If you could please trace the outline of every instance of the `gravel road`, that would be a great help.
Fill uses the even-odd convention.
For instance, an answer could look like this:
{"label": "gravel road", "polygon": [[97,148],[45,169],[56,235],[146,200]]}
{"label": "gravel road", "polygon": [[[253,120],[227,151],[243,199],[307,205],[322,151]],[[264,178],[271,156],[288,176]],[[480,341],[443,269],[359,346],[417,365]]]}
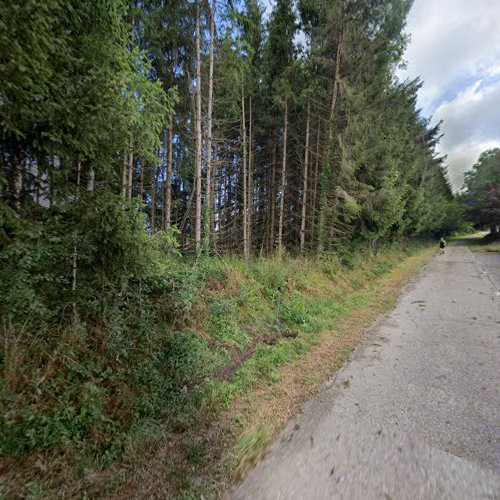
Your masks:
{"label": "gravel road", "polygon": [[448,246],[445,256],[437,255],[404,291],[396,308],[373,326],[349,363],[330,380],[319,394],[305,406],[302,413],[290,422],[262,462],[226,497],[234,499],[421,499],[500,499],[500,256],[473,254],[463,244]]}

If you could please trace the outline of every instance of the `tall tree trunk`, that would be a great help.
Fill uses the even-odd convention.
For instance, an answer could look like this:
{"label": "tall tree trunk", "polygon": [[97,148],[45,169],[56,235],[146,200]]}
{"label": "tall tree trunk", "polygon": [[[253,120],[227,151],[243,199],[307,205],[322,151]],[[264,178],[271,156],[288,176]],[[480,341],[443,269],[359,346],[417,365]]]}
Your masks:
{"label": "tall tree trunk", "polygon": [[321,119],[322,118],[318,117],[318,123],[316,141],[316,154],[314,174],[313,182],[313,186],[312,205],[311,212],[313,216],[312,218],[311,239],[313,241],[315,237],[315,230],[317,215],[317,196],[319,177],[320,148],[321,126]]}
{"label": "tall tree trunk", "polygon": [[212,209],[212,200],[211,189],[212,181],[211,177],[212,173],[212,138],[213,106],[213,85],[214,63],[214,47],[215,25],[215,0],[212,0],[211,6],[210,29],[210,51],[209,62],[208,117],[207,134],[206,157],[207,164],[206,173],[205,201],[204,214],[204,250],[207,255],[210,253],[212,229],[211,231]]}
{"label": "tall tree trunk", "polygon": [[225,145],[226,155],[226,165],[225,172],[226,170],[225,181],[225,187],[224,191],[225,195],[225,199],[223,215],[223,227],[227,227],[231,220],[229,213],[232,202],[232,190],[231,173],[232,169],[231,154],[230,146],[227,142]]}
{"label": "tall tree trunk", "polygon": [[274,251],[275,239],[275,222],[276,200],[276,195],[277,191],[276,186],[276,177],[277,147],[275,142],[273,145],[272,169],[271,176],[271,191],[269,201],[271,205],[270,210],[269,237],[269,244],[268,253],[270,254]]}
{"label": "tall tree trunk", "polygon": [[131,140],[129,144],[128,155],[128,178],[127,195],[128,199],[132,199],[132,195],[133,175],[133,144]]}
{"label": "tall tree trunk", "polygon": [[[76,324],[78,320],[78,314],[76,304],[76,300],[75,296],[77,287],[77,262],[78,254],[77,241],[78,233],[75,224],[75,229],[73,233],[74,244],[73,251],[73,257],[71,279],[71,289],[73,301],[72,300],[72,305],[73,323]],[[79,154],[77,160],[76,192],[75,199],[78,200],[79,196],[80,187],[81,179],[81,159]]]}
{"label": "tall tree trunk", "polygon": [[201,226],[202,204],[202,139],[201,116],[201,62],[200,19],[200,4],[201,0],[197,0],[196,9],[196,75],[196,128],[196,173],[195,180],[196,194],[195,229],[195,251],[198,256],[201,249]]}
{"label": "tall tree trunk", "polygon": [[[325,164],[322,176],[320,206],[318,245],[318,251],[323,252],[327,237],[326,224],[327,220],[328,204],[328,190],[332,188],[331,183],[333,176],[332,167],[333,169],[333,141],[334,129],[333,124],[335,113],[338,94],[340,75],[342,40],[343,35],[341,30],[339,34],[336,57],[334,82],[332,96],[330,111],[330,117],[328,127],[328,135],[327,139]],[[330,230],[330,235],[333,234]]]}
{"label": "tall tree trunk", "polygon": [[216,201],[218,199],[218,195],[217,191],[218,187],[218,149],[217,144],[213,144],[213,151],[212,170],[213,174],[212,176],[211,197],[211,218],[210,222],[211,240],[211,245],[215,252],[217,251],[216,246]]}
{"label": "tall tree trunk", "polygon": [[121,193],[122,198],[126,199],[127,191],[127,148],[125,148],[123,158],[122,166]]}
{"label": "tall tree trunk", "polygon": [[282,170],[281,177],[281,186],[280,209],[279,215],[278,238],[278,254],[281,258],[283,250],[283,227],[284,211],[284,207],[286,184],[286,176],[287,154],[287,145],[288,123],[288,101],[285,97],[284,125],[283,148]]}
{"label": "tall tree trunk", "polygon": [[341,30],[339,36],[337,50],[336,54],[335,73],[333,90],[332,97],[330,112],[330,121],[332,122],[334,117],[336,106],[337,99],[338,95],[338,89],[340,77],[341,52],[342,48],[342,41],[343,35]]}
{"label": "tall tree trunk", "polygon": [[173,150],[172,152],[173,144],[173,117],[171,116],[169,120],[167,139],[167,149],[168,153],[166,178],[165,205],[164,209],[165,211],[165,228],[168,229],[171,224],[172,198],[171,191],[172,178],[173,158]]}
{"label": "tall tree trunk", "polygon": [[141,159],[140,162],[140,181],[139,196],[141,200],[141,202],[144,198],[144,159]]}
{"label": "tall tree trunk", "polygon": [[[126,171],[127,169],[125,157],[123,168],[124,169],[123,176],[123,188],[122,194],[123,198],[131,199],[132,198],[133,160],[133,154],[132,150],[133,146],[133,139],[131,138],[128,143],[128,177]],[[131,36],[130,51],[133,52],[136,43],[135,32],[136,22],[135,9],[136,5],[134,0],[134,5],[132,9],[131,30]],[[134,89],[130,88],[130,98],[133,99],[134,93]]]}
{"label": "tall tree trunk", "polygon": [[152,181],[151,204],[151,234],[155,236],[156,230],[156,202],[157,180],[157,170],[156,165],[152,165]]}
{"label": "tall tree trunk", "polygon": [[245,260],[249,260],[248,235],[247,196],[247,151],[246,138],[247,134],[246,125],[245,104],[244,83],[242,77],[242,92],[241,96],[242,114],[242,121],[241,130],[243,151],[242,152],[243,174],[243,212],[242,216],[243,226],[243,242],[244,256]]}
{"label": "tall tree trunk", "polygon": [[187,205],[179,227],[180,232],[183,234],[186,227],[187,222],[191,209],[195,191],[196,186],[194,185],[188,199]]}
{"label": "tall tree trunk", "polygon": [[307,112],[306,131],[305,148],[304,161],[303,184],[302,211],[301,218],[300,241],[300,250],[303,254],[305,247],[305,232],[306,224],[307,202],[308,176],[309,148],[310,122],[310,105],[308,104]]}
{"label": "tall tree trunk", "polygon": [[15,211],[20,212],[21,208],[21,194],[23,182],[22,170],[22,166],[19,153],[17,150],[12,154],[12,181],[11,185],[12,199],[12,203]]}
{"label": "tall tree trunk", "polygon": [[253,162],[254,158],[253,149],[253,121],[252,98],[250,95],[249,102],[249,149],[248,172],[248,190],[247,213],[247,231],[248,249],[249,257],[251,256],[252,248],[252,228],[253,194]]}
{"label": "tall tree trunk", "polygon": [[[221,226],[223,218],[222,206],[223,200],[223,191],[222,187],[224,182],[223,176],[224,170],[222,161],[218,160],[214,171],[217,172],[218,170],[217,181],[217,206],[214,206],[214,214],[217,214],[214,226],[214,249],[217,254],[219,247],[219,241],[221,233]],[[219,158],[218,157],[217,153],[215,155],[215,159]]]}

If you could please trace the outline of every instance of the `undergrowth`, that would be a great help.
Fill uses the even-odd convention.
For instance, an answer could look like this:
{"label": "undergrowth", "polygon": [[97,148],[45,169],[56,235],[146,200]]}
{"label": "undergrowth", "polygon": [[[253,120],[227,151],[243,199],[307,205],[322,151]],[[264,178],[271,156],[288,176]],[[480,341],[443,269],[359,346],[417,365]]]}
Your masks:
{"label": "undergrowth", "polygon": [[[2,339],[0,397],[0,453],[4,465],[0,496],[28,496],[38,489],[41,496],[93,494],[117,487],[125,480],[119,465],[151,452],[162,438],[180,436],[192,427],[213,419],[238,396],[257,383],[272,383],[279,367],[307,352],[333,321],[369,299],[368,285],[422,247],[416,243],[406,243],[348,254],[306,258],[265,258],[246,263],[237,257],[192,259],[173,252],[158,260],[149,276],[138,278],[129,275],[127,287],[103,287],[99,304],[101,315],[81,313],[79,321],[72,324],[3,315],[1,330]],[[194,442],[182,451],[184,459],[196,467],[203,463],[204,450],[201,443]],[[177,493],[190,488],[189,482],[173,469],[171,481]],[[114,470],[113,481],[89,480],[110,468]],[[156,247],[171,243],[166,235],[152,243]]]}

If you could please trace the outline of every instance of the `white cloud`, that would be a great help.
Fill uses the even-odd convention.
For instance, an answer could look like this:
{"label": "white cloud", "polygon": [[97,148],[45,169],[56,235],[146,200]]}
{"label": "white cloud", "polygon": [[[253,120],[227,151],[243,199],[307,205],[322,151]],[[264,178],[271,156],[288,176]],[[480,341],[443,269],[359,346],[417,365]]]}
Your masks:
{"label": "white cloud", "polygon": [[422,106],[429,108],[444,95],[462,82],[481,74],[490,73],[495,69],[499,71],[500,53],[500,0],[477,0],[473,2],[469,0],[416,0],[408,18],[407,30],[411,35],[411,41],[405,54],[408,64],[406,75],[413,78],[420,76],[426,81],[420,97]]}
{"label": "white cloud", "polygon": [[445,102],[438,107],[434,115],[437,120],[442,119],[446,121],[446,130],[443,145],[448,146],[491,140],[500,140],[500,80],[487,86],[481,87],[481,79],[457,95],[453,100]]}
{"label": "white cloud", "polygon": [[487,149],[500,146],[500,115],[499,111],[500,97],[500,79],[484,86],[484,80],[478,80],[459,94],[453,99],[440,105],[436,111],[435,118],[444,120],[444,130],[445,134],[439,147],[439,151],[448,155],[447,163],[450,167],[449,172],[450,181],[456,189],[460,188],[463,182],[463,173],[471,168],[476,161],[480,153]]}
{"label": "white cloud", "polygon": [[473,145],[460,145],[448,151],[447,161],[445,163],[448,167],[448,176],[453,187],[458,191],[462,188],[464,181],[463,174],[472,168],[472,167],[477,161],[480,154],[487,149],[492,149],[500,146],[499,142],[485,141],[472,144]]}
{"label": "white cloud", "polygon": [[411,41],[405,54],[408,69],[398,72],[399,76],[413,78],[420,76],[425,82],[419,94],[419,103],[425,115],[434,115],[434,122],[443,118],[444,138],[439,148],[440,152],[448,155],[449,177],[455,189],[459,189],[463,182],[463,172],[469,170],[483,149],[500,146],[500,78],[500,0],[416,0],[408,18],[407,30],[411,35]]}

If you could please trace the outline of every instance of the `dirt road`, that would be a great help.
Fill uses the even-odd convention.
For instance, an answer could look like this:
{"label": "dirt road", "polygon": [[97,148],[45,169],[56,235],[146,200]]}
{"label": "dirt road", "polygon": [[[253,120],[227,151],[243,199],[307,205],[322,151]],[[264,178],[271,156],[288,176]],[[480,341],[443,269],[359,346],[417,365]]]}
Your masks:
{"label": "dirt road", "polygon": [[483,256],[471,253],[464,245],[458,244],[449,247],[445,256],[436,256],[404,292],[396,308],[373,326],[364,343],[355,352],[352,359],[304,409],[303,413],[290,423],[265,458],[229,496],[234,499],[454,499],[500,499],[500,257],[496,255]]}

